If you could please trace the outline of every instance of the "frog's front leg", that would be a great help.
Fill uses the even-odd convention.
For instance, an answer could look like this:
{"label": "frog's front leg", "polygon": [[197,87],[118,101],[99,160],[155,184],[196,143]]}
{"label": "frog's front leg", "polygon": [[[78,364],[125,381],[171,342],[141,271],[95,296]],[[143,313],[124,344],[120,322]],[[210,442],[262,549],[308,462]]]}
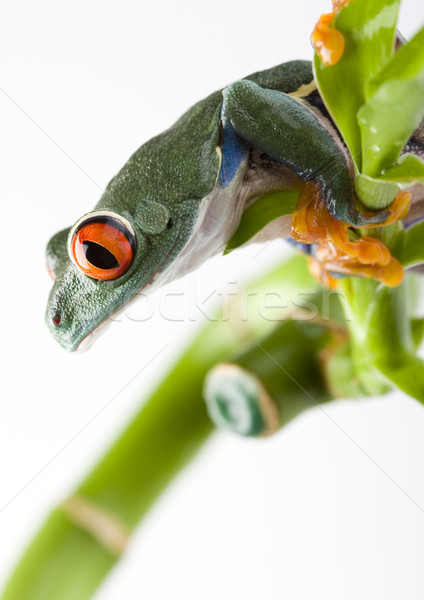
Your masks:
{"label": "frog's front leg", "polygon": [[231,85],[224,90],[222,117],[224,125],[229,122],[240,137],[253,146],[263,150],[274,159],[292,168],[305,183],[299,199],[299,204],[292,218],[291,236],[299,242],[320,244],[320,254],[323,262],[331,263],[331,269],[343,273],[373,277],[391,285],[397,285],[402,278],[402,269],[384,245],[375,238],[365,237],[352,241],[349,236],[349,227],[373,227],[395,221],[408,209],[410,196],[402,192],[390,208],[379,212],[361,212],[355,207],[354,174],[351,159],[330,123],[319,116],[304,104],[281,92],[262,88],[253,82],[242,80]]}
{"label": "frog's front leg", "polygon": [[[224,126],[229,122],[239,136],[253,146],[261,149],[274,159],[293,169],[305,182],[313,180],[317,182],[320,188],[322,197],[331,215],[356,227],[364,227],[370,220],[369,215],[364,215],[355,208],[354,175],[352,161],[331,124],[304,104],[282,92],[263,88],[249,80],[241,80],[230,85],[223,92],[224,99],[221,116]],[[381,222],[387,218],[386,211],[373,215],[374,220]]]}

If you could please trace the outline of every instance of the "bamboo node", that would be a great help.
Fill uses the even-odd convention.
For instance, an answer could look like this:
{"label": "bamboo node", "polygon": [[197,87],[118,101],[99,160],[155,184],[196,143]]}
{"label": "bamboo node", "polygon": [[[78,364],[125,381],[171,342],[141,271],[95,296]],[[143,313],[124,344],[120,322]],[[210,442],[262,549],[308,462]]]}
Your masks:
{"label": "bamboo node", "polygon": [[90,534],[109,552],[114,555],[120,557],[124,552],[128,544],[130,537],[130,530],[114,515],[93,502],[79,495],[73,495],[64,501],[60,507],[66,514],[73,523]]}

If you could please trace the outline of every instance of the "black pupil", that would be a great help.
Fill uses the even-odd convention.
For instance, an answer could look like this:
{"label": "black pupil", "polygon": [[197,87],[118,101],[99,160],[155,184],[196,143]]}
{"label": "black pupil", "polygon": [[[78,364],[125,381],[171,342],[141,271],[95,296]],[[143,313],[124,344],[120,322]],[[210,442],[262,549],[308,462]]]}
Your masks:
{"label": "black pupil", "polygon": [[95,242],[91,241],[83,241],[83,249],[86,259],[95,267],[102,269],[111,269],[120,266],[114,255],[107,249],[103,246]]}

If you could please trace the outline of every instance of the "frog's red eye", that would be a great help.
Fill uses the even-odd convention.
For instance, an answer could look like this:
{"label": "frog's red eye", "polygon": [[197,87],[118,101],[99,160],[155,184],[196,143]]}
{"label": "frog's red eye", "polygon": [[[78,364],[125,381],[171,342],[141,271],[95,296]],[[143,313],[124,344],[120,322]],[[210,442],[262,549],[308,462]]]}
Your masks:
{"label": "frog's red eye", "polygon": [[113,216],[102,214],[94,214],[84,219],[76,225],[71,238],[70,250],[73,258],[78,267],[87,275],[93,278],[101,280],[110,280],[118,278],[130,267],[135,251],[135,238],[133,233],[122,221]]}

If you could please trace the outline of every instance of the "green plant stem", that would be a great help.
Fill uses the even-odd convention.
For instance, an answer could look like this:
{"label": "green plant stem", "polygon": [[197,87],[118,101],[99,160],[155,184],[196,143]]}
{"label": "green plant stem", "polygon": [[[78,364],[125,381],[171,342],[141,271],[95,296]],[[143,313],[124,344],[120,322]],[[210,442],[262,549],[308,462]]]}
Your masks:
{"label": "green plant stem", "polygon": [[218,364],[207,375],[205,389],[205,397],[211,417],[217,426],[227,428],[240,435],[258,437],[272,434],[299,414],[304,410],[331,399],[324,374],[323,363],[320,354],[323,349],[334,344],[336,337],[345,336],[347,332],[338,326],[335,332],[329,322],[313,320],[305,321],[301,320],[290,319],[284,321],[263,339],[254,342],[244,351],[238,354],[225,363]]}
{"label": "green plant stem", "polygon": [[[213,365],[239,350],[243,343],[262,335],[275,325],[254,314],[248,321],[242,319],[236,310],[239,303],[234,299],[231,318],[208,323],[132,422],[99,463],[78,488],[73,496],[53,511],[19,563],[2,596],[2,600],[87,600],[119,558],[132,531],[170,481],[196,453],[213,429],[202,398],[202,387],[205,374]],[[316,288],[316,284],[309,274],[304,257],[296,257],[262,278],[251,287],[257,295],[276,286],[283,290],[286,297]]]}
{"label": "green plant stem", "polygon": [[[168,483],[195,454],[212,430],[201,395],[204,374],[209,367],[242,341],[225,322],[208,324],[156,391],[131,424],[80,486],[72,499],[56,509],[47,521],[22,560],[9,583],[2,600],[71,600],[89,598],[112,566],[118,559],[125,546],[125,538],[134,528]],[[83,508],[87,506],[110,517],[111,523],[115,523],[122,541],[104,543],[99,534],[90,532],[84,524]],[[89,521],[93,521],[93,515],[88,514]]]}
{"label": "green plant stem", "polygon": [[416,350],[422,330],[420,322],[413,318],[411,296],[411,282],[406,274],[404,281],[397,288],[388,288],[372,280],[356,278],[349,278],[342,281],[341,286],[345,293],[349,309],[347,323],[351,334],[352,362],[356,376],[367,393],[371,395],[384,393],[396,387],[424,403],[424,362],[415,356]]}

